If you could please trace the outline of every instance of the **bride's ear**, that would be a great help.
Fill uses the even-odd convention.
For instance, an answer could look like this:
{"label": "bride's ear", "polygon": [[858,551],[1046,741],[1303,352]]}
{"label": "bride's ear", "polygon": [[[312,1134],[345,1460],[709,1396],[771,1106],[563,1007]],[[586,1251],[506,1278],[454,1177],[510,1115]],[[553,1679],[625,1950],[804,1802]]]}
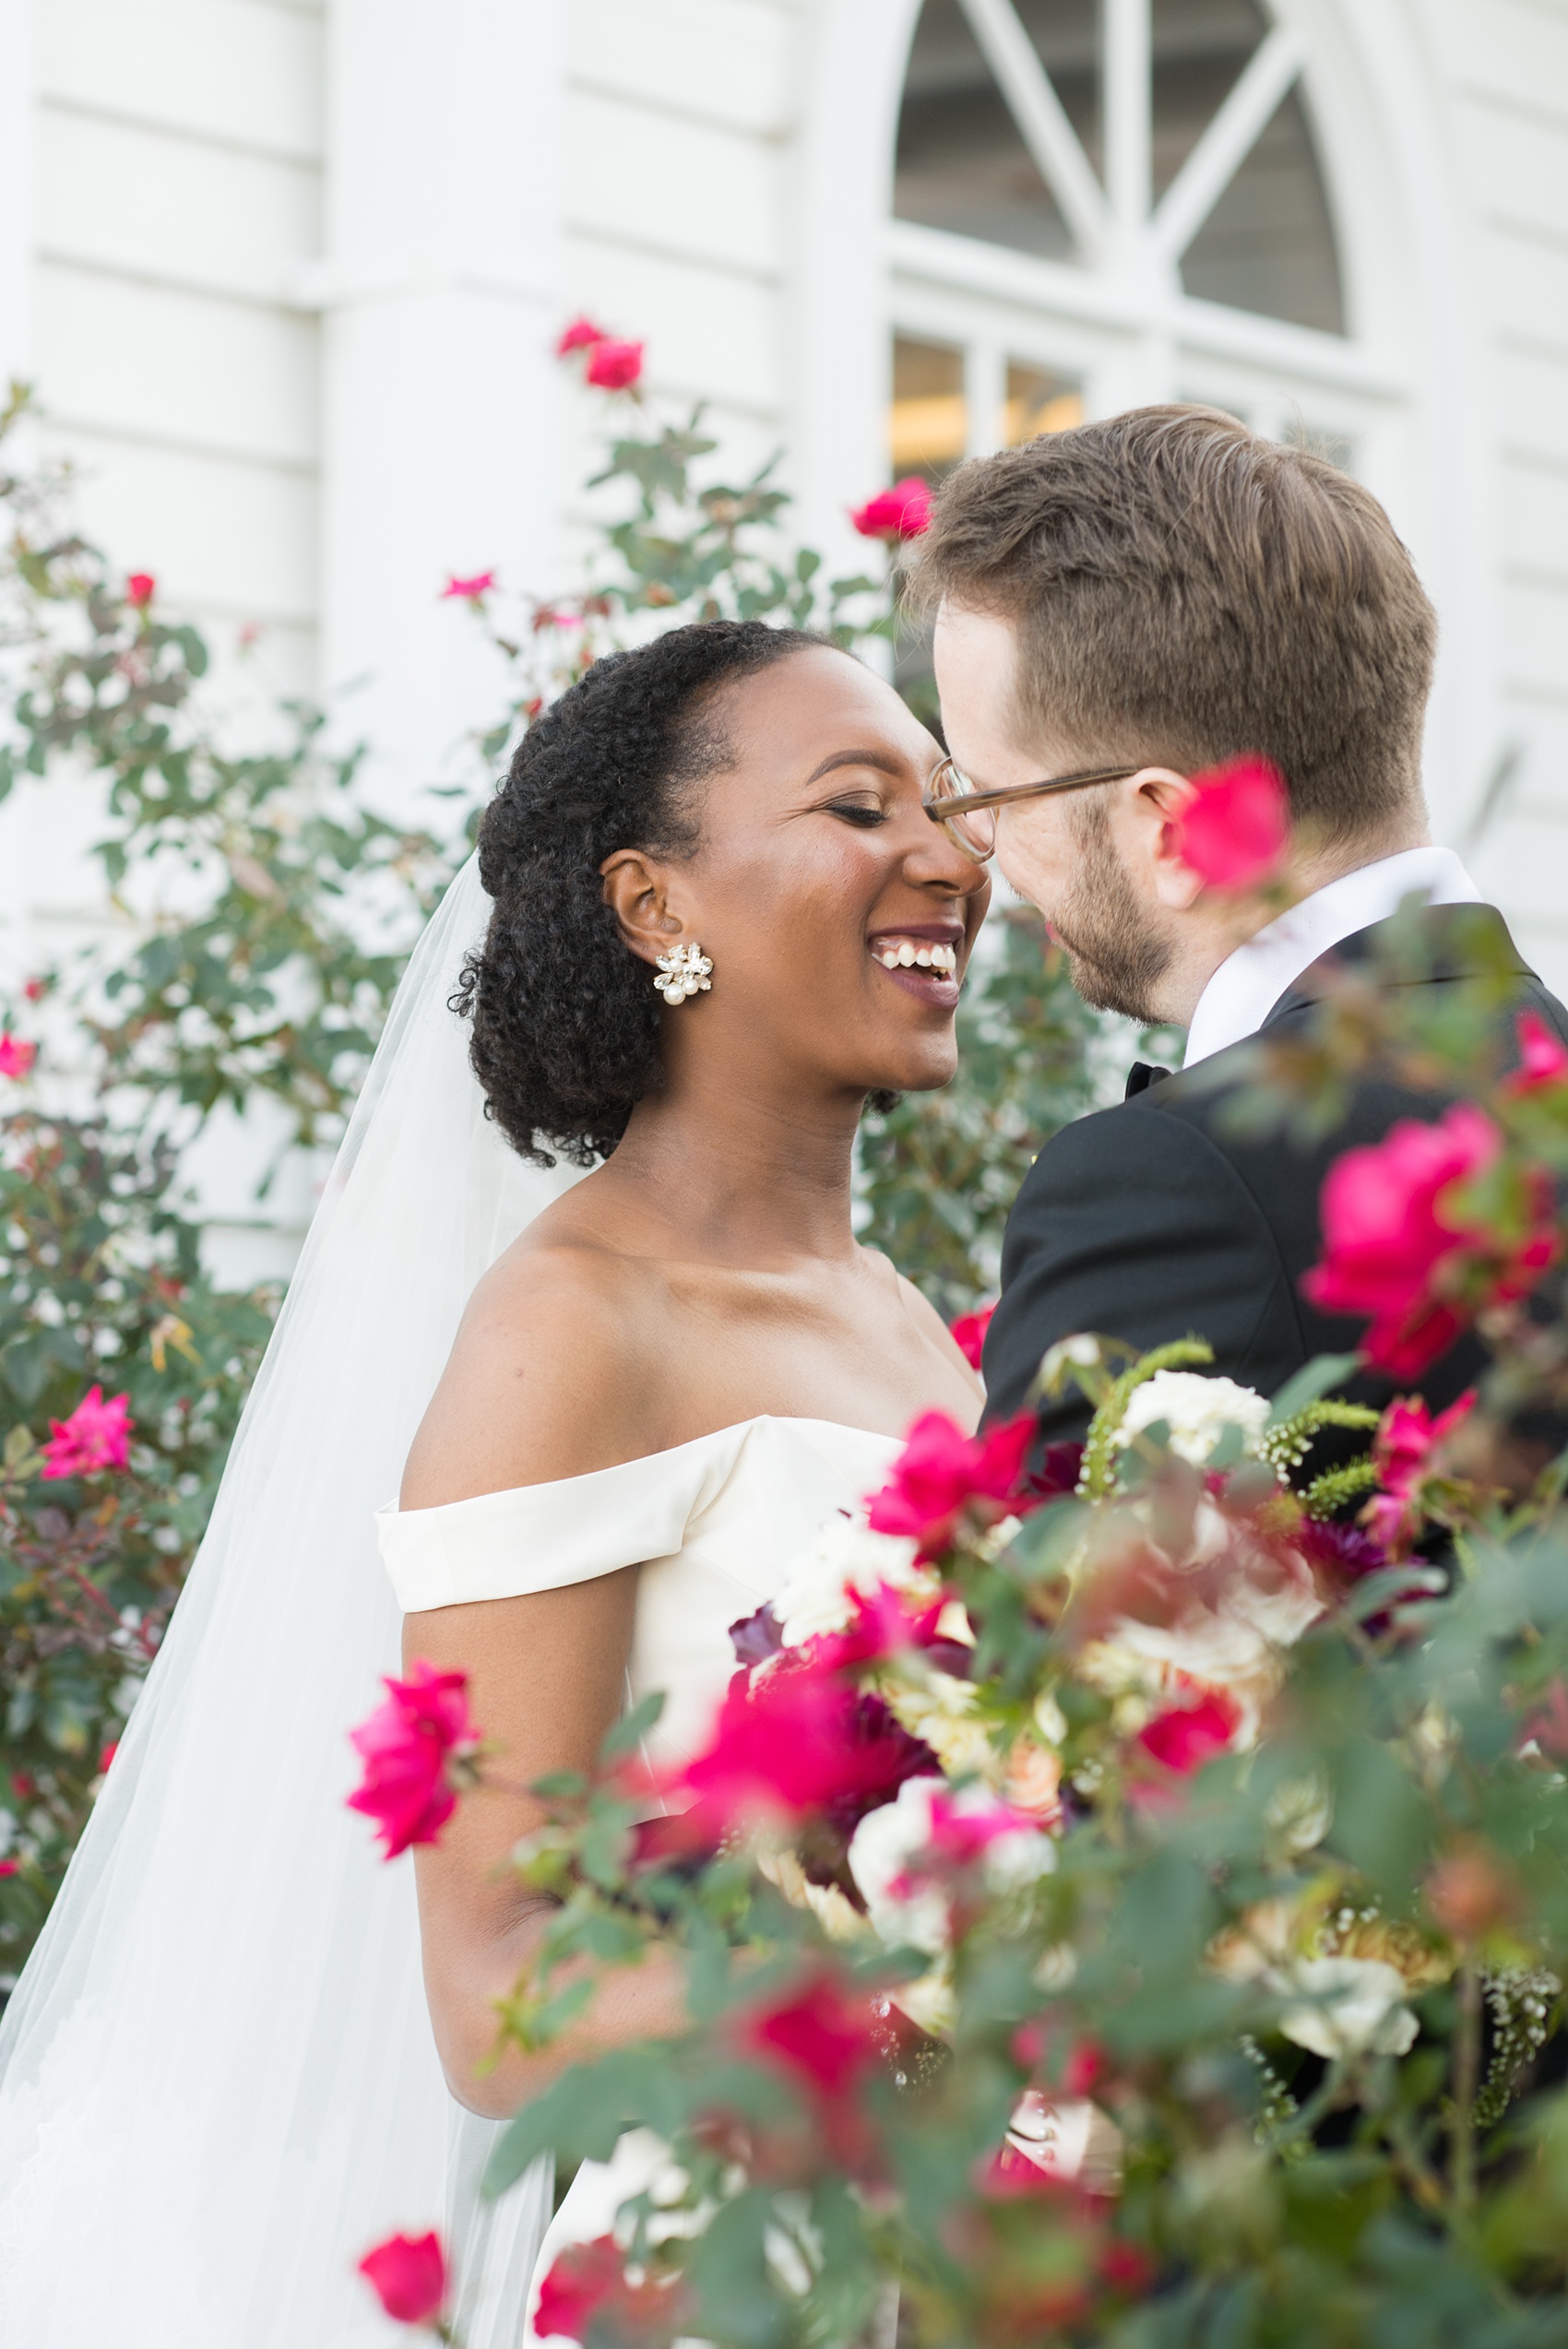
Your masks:
{"label": "bride's ear", "polygon": [[685,926],[671,909],[667,900],[668,869],[642,850],[629,848],[615,852],[600,865],[604,901],[614,913],[621,936],[632,952],[650,964],[668,952],[672,941],[682,936]]}

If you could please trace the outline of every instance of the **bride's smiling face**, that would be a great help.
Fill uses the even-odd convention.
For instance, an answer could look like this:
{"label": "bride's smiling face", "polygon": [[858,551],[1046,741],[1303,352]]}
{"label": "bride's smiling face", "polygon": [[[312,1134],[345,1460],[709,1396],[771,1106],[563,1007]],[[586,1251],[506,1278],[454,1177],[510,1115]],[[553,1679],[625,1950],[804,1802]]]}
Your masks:
{"label": "bride's smiling face", "polygon": [[663,1049],[671,1069],[709,1050],[741,1047],[759,1074],[764,1055],[792,1083],[829,1090],[927,1090],[949,1081],[956,1065],[955,1018],[963,972],[989,899],[990,881],[924,813],[921,797],[942,750],[889,686],[847,656],[826,647],[797,652],[715,692],[697,718],[720,739],[720,765],[693,789],[696,848],[679,860],[627,849],[606,861],[606,892],[633,950],[650,962],[675,943],[697,943],[714,963],[711,989],[664,1014]]}

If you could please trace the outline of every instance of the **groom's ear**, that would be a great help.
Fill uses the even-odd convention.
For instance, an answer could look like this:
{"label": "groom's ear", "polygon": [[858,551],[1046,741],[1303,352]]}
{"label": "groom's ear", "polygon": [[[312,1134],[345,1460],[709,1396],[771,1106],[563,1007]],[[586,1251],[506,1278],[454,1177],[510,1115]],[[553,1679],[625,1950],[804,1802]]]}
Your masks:
{"label": "groom's ear", "polygon": [[1174,769],[1150,766],[1134,776],[1125,787],[1140,860],[1157,902],[1168,909],[1183,912],[1194,902],[1204,887],[1202,877],[1185,862],[1180,851],[1180,819],[1194,795],[1192,780]]}
{"label": "groom's ear", "polygon": [[628,848],[614,853],[600,865],[603,898],[613,913],[623,940],[633,953],[651,964],[683,932],[684,924],[671,909],[668,900],[669,872],[661,862],[642,850]]}

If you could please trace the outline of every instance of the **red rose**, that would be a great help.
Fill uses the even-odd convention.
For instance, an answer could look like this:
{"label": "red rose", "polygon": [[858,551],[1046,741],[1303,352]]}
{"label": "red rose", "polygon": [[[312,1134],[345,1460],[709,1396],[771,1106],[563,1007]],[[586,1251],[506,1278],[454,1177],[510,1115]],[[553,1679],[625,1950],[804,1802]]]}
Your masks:
{"label": "red rose", "polygon": [[689,2297],[679,2278],[628,2281],[623,2254],[612,2235],[567,2246],[557,2257],[540,2285],[530,2337],[541,2341],[559,2336],[585,2343],[596,2320],[601,2320],[605,2331],[620,2343],[671,2343],[688,2318]]}
{"label": "red rose", "polygon": [[951,1335],[967,1360],[977,1370],[980,1369],[986,1335],[996,1308],[994,1304],[981,1310],[959,1316],[951,1325]]}
{"label": "red rose", "polygon": [[1002,1513],[1000,1504],[1015,1497],[1025,1458],[1036,1431],[1035,1418],[1028,1413],[970,1439],[947,1415],[934,1411],[923,1414],[911,1428],[889,1483],[870,1501],[869,1524],[875,1532],[916,1537],[921,1560],[937,1557],[951,1545],[962,1511],[977,1502],[991,1518]]}
{"label": "red rose", "polygon": [[465,599],[477,603],[486,594],[495,588],[497,582],[495,571],[489,570],[481,574],[462,577],[449,574],[446,584],[441,591],[439,599]]}
{"label": "red rose", "polygon": [[818,1659],[790,1655],[754,1673],[738,1672],[730,1683],[708,1748],[686,1767],[679,1785],[697,1797],[698,1815],[685,1814],[691,1839],[716,1838],[731,1822],[767,1813],[798,1819],[814,1810],[853,1811],[890,1799],[906,1778],[937,1766],[928,1748],[904,1731],[880,1700],[849,1686]]}
{"label": "red rose", "polygon": [[125,599],[134,609],[143,610],[151,602],[157,587],[154,575],[144,573],[128,574],[125,584]]}
{"label": "red rose", "polygon": [[1249,753],[1191,778],[1194,795],[1175,822],[1180,858],[1209,885],[1230,892],[1255,888],[1277,871],[1289,840],[1289,803],[1284,780],[1273,764],[1254,753]]}
{"label": "red rose", "polygon": [[931,523],[932,493],[929,484],[921,476],[907,477],[872,497],[865,504],[850,513],[852,526],[861,536],[882,539],[889,543],[901,542],[924,534]]}
{"label": "red rose", "polygon": [[389,1860],[412,1844],[434,1842],[456,1806],[457,1791],[471,1782],[471,1765],[480,1743],[466,1702],[467,1674],[438,1671],[416,1659],[405,1682],[386,1678],[387,1700],[350,1735],[365,1765],[362,1783],[348,1799],[349,1806],[374,1819]]}
{"label": "red rose", "polygon": [[590,349],[585,374],[588,384],[609,390],[629,389],[638,382],[642,374],[645,345],[642,341],[600,339]]}
{"label": "red rose", "polygon": [[129,1415],[127,1395],[122,1394],[104,1403],[101,1385],[94,1385],[65,1421],[51,1421],[51,1434],[42,1449],[45,1464],[40,1473],[42,1481],[96,1473],[105,1468],[124,1469],[128,1464],[129,1430],[135,1425]]}
{"label": "red rose", "polygon": [[359,2269],[375,2291],[387,2316],[406,2325],[425,2325],[438,2319],[446,2297],[448,2282],[446,2260],[438,2236],[434,2231],[418,2239],[398,2233],[367,2253],[359,2263]]}
{"label": "red rose", "polygon": [[835,2100],[852,2094],[860,2081],[877,2060],[878,2049],[873,2030],[873,2006],[868,1997],[848,1994],[829,1971],[814,1974],[786,1999],[753,2010],[741,2024],[742,2042],[818,2096]]}
{"label": "red rose", "polygon": [[564,358],[580,349],[588,349],[610,338],[605,330],[585,315],[579,314],[562,332],[555,346],[556,357]]}
{"label": "red rose", "polygon": [[1536,1014],[1526,1012],[1517,1016],[1516,1028],[1521,1065],[1504,1083],[1503,1092],[1517,1097],[1562,1082],[1568,1074],[1568,1050]]}
{"label": "red rose", "polygon": [[1243,1717],[1240,1705],[1224,1690],[1205,1690],[1192,1704],[1170,1707],[1152,1718],[1138,1734],[1138,1744],[1158,1762],[1179,1775],[1189,1775],[1229,1747]]}
{"label": "red rose", "polygon": [[1395,1378],[1419,1376],[1489,1304],[1514,1302],[1528,1294],[1558,1252],[1550,1183],[1537,1169],[1519,1173],[1510,1189],[1505,1227],[1463,1198],[1465,1188],[1495,1168],[1504,1147],[1500,1129],[1474,1105],[1460,1102],[1434,1124],[1403,1121],[1379,1144],[1348,1151],[1330,1169],[1322,1192],[1323,1258],[1302,1279],[1302,1290],[1322,1311],[1370,1317],[1363,1350],[1371,1362]]}
{"label": "red rose", "polygon": [[1418,1489],[1431,1471],[1431,1455],[1475,1406],[1478,1392],[1471,1388],[1434,1421],[1422,1398],[1396,1397],[1384,1412],[1373,1444],[1373,1458],[1382,1488],[1362,1514],[1373,1538],[1389,1553],[1405,1547],[1419,1528]]}
{"label": "red rose", "polygon": [[18,1038],[7,1031],[0,1032],[0,1077],[18,1079],[25,1076],[34,1065],[37,1053],[36,1044]]}

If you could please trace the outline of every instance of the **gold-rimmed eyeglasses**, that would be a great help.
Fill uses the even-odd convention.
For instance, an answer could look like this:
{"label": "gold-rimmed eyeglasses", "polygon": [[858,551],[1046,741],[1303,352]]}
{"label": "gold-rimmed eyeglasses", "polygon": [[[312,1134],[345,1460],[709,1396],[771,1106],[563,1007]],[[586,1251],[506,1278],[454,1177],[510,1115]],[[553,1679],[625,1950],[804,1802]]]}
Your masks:
{"label": "gold-rimmed eyeglasses", "polygon": [[932,822],[941,825],[956,847],[974,862],[984,863],[994,854],[998,809],[1009,802],[1128,778],[1141,770],[1126,765],[1081,771],[1039,780],[985,790],[975,787],[951,758],[946,758],[933,771],[921,800],[925,812]]}

